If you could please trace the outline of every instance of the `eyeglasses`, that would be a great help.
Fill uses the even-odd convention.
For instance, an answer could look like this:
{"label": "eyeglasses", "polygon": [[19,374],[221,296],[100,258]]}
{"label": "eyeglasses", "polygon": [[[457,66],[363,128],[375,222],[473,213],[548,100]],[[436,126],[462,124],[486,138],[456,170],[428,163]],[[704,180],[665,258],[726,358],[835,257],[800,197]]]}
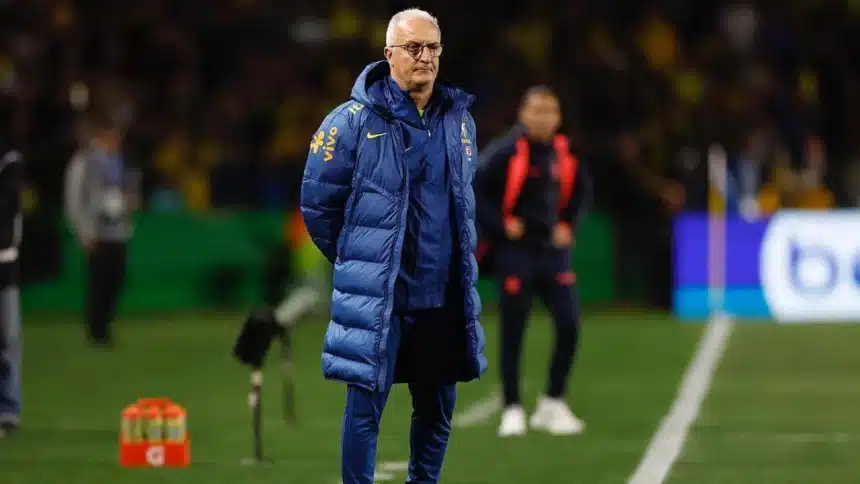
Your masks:
{"label": "eyeglasses", "polygon": [[409,42],[404,44],[388,46],[391,48],[397,47],[402,48],[414,59],[419,59],[423,53],[425,48],[429,51],[430,57],[434,59],[440,56],[442,52],[443,46],[441,43],[433,42],[435,43],[427,43]]}

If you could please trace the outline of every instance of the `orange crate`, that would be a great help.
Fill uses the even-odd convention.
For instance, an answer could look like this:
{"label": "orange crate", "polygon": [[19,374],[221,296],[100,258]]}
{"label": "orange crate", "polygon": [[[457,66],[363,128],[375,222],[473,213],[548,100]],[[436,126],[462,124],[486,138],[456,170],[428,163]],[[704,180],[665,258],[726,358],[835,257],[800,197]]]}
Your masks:
{"label": "orange crate", "polygon": [[190,465],[190,440],[176,443],[168,442],[159,444],[146,442],[138,443],[121,443],[120,454],[120,465],[124,467],[186,467]]}
{"label": "orange crate", "polygon": [[[120,446],[119,458],[121,467],[186,467],[190,465],[190,435],[187,429],[187,420],[183,409],[167,398],[144,398],[130,405],[123,412],[123,426],[134,424],[140,426],[136,439],[129,441],[126,434],[128,429],[121,429],[119,442]],[[146,409],[150,409],[154,407],[160,408],[162,413],[168,406],[181,412],[184,422],[184,439],[180,441],[169,441],[164,439],[166,436],[162,427],[160,441],[149,441],[143,427],[146,422],[142,418]],[[126,421],[131,414],[141,419],[135,423]]]}

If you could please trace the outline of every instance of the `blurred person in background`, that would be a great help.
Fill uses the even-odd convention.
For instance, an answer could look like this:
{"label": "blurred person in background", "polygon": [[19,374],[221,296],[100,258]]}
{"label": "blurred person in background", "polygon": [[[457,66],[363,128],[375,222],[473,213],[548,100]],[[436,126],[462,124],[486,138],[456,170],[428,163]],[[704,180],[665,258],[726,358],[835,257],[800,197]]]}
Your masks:
{"label": "blurred person in background", "polygon": [[19,249],[22,234],[21,195],[23,172],[20,154],[14,150],[7,150],[3,146],[0,161],[0,438],[4,437],[19,427],[21,407],[21,320],[18,267]]}
{"label": "blurred person in background", "polygon": [[836,207],[835,197],[831,190],[825,185],[824,180],[826,173],[826,151],[822,140],[817,137],[811,137],[807,140],[804,159],[804,165],[799,173],[797,201],[797,208],[805,210],[829,210]]}
{"label": "blurred person in background", "polygon": [[843,189],[848,207],[856,207],[860,208],[860,157],[855,155],[854,159],[846,168],[842,177],[843,181]]}
{"label": "blurred person in background", "polygon": [[569,138],[557,132],[561,121],[560,101],[548,86],[537,86],[529,89],[524,95],[519,112],[519,122],[508,134],[491,142],[483,153],[476,181],[476,194],[480,225],[483,233],[494,247],[491,257],[500,283],[501,351],[501,372],[505,405],[498,433],[501,437],[520,436],[526,433],[526,414],[520,399],[520,364],[525,328],[536,291],[552,315],[555,326],[555,348],[549,371],[548,387],[539,400],[529,422],[531,427],[559,435],[579,434],[586,426],[570,409],[565,399],[568,381],[579,336],[580,310],[571,257],[577,227],[591,198],[591,181],[584,167],[570,151]]}
{"label": "blurred person in background", "polygon": [[289,252],[290,281],[284,295],[275,307],[262,308],[251,312],[248,319],[255,318],[265,323],[273,322],[284,327],[292,326],[321,307],[325,292],[331,290],[330,279],[326,274],[331,268],[327,260],[315,246],[304,224],[300,210],[296,209],[288,215],[285,224],[285,238]]}
{"label": "blurred person in background", "polygon": [[132,212],[138,205],[137,183],[132,172],[125,164],[122,149],[123,134],[121,125],[111,118],[97,115],[90,120],[91,137],[88,144],[75,154],[67,168],[65,182],[66,213],[72,228],[87,257],[88,271],[86,306],[89,339],[94,345],[103,346],[112,344],[111,326],[126,279],[127,244],[133,232]]}
{"label": "blurred person in background", "polygon": [[[746,135],[741,149],[730,161],[727,168],[728,172],[726,191],[727,195],[726,208],[729,212],[736,213],[748,220],[755,220],[772,210],[768,205],[767,190],[770,189],[783,194],[790,188],[786,185],[791,183],[791,177],[786,178],[782,170],[786,170],[791,175],[787,153],[780,145],[774,133],[767,125],[762,124],[755,127]],[[779,201],[775,207],[783,205],[786,201]],[[783,196],[778,196],[776,200],[781,200]]]}
{"label": "blurred person in background", "polygon": [[684,186],[658,168],[648,165],[640,137],[636,129],[626,129],[613,140],[611,154],[602,168],[603,179],[613,184],[613,190],[609,191],[615,205],[613,214],[616,221],[616,252],[618,272],[617,279],[619,299],[623,302],[633,301],[631,295],[638,290],[643,292],[644,302],[657,307],[670,308],[670,282],[672,217],[684,208],[686,197]]}
{"label": "blurred person in background", "polygon": [[325,378],[348,384],[342,436],[342,483],[347,484],[373,483],[381,416],[393,384],[408,383],[413,409],[407,482],[438,483],[451,430],[457,383],[476,379],[486,371],[475,258],[475,205],[472,181],[477,161],[475,124],[469,110],[475,98],[452,84],[436,80],[443,48],[437,20],[427,12],[411,8],[392,16],[386,34],[385,60],[368,64],[353,86],[351,99],[328,114],[312,139],[301,188],[301,210],[307,229],[317,247],[334,266],[331,319],[325,338],[322,362]]}
{"label": "blurred person in background", "polygon": [[808,138],[804,146],[803,158],[799,168],[792,167],[790,161],[784,156],[774,159],[770,168],[771,175],[767,182],[761,187],[758,197],[760,212],[765,215],[774,215],[780,208],[807,210],[828,210],[836,207],[835,196],[824,183],[826,164],[826,155],[824,146],[820,138],[812,136]]}

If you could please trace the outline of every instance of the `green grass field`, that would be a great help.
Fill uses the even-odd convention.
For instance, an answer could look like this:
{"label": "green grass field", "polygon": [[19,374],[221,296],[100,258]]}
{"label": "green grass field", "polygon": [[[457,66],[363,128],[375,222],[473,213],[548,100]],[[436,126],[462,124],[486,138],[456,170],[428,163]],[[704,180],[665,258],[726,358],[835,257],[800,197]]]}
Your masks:
{"label": "green grass field", "polygon": [[[0,442],[0,484],[183,482],[188,483],[229,483],[233,482],[334,484],[339,482],[339,438],[344,387],[321,379],[320,351],[324,325],[308,324],[298,330],[296,348],[299,424],[290,427],[280,420],[278,373],[273,365],[268,373],[269,390],[265,396],[267,453],[276,461],[270,468],[243,469],[238,462],[251,451],[249,415],[246,406],[247,372],[230,358],[230,348],[241,317],[204,314],[120,321],[118,346],[114,351],[97,351],[84,344],[81,328],[72,321],[32,317],[25,323],[24,424],[20,434]],[[860,326],[779,326],[771,324],[738,324],[730,337],[707,399],[667,482],[675,483],[718,484],[860,483]],[[592,314],[586,317],[570,400],[575,411],[588,422],[587,434],[572,439],[532,433],[520,441],[495,438],[497,417],[454,431],[442,481],[448,483],[624,483],[633,472],[672,401],[705,326],[678,323],[661,316]],[[169,396],[188,408],[194,460],[190,469],[130,470],[118,467],[118,416],[124,406],[142,396]],[[395,465],[408,459],[409,398],[405,388],[396,387],[385,413],[379,451],[380,462],[387,462],[379,481],[403,482],[406,474]],[[536,316],[527,337],[525,392],[529,405],[544,387],[552,336],[544,316]],[[460,386],[457,409],[464,410],[497,390],[496,319],[489,315],[485,320],[492,366],[484,380]]]}

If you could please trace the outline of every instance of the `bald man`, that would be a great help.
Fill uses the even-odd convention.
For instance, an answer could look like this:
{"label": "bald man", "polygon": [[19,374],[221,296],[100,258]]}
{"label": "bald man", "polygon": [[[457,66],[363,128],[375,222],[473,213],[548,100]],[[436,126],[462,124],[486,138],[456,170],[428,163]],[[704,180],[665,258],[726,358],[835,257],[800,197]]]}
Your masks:
{"label": "bald man", "polygon": [[385,60],[368,64],[353,86],[351,99],[328,114],[311,140],[302,186],[301,207],[305,224],[315,244],[334,266],[331,319],[325,338],[322,361],[325,378],[347,384],[342,441],[342,479],[345,484],[373,483],[380,419],[393,383],[407,383],[412,397],[413,412],[410,439],[409,483],[438,483],[449,437],[456,396],[456,384],[479,378],[486,370],[477,283],[475,204],[472,182],[476,169],[475,123],[468,110],[475,98],[450,84],[436,81],[443,49],[438,21],[428,13],[414,8],[393,15],[386,34]]}

